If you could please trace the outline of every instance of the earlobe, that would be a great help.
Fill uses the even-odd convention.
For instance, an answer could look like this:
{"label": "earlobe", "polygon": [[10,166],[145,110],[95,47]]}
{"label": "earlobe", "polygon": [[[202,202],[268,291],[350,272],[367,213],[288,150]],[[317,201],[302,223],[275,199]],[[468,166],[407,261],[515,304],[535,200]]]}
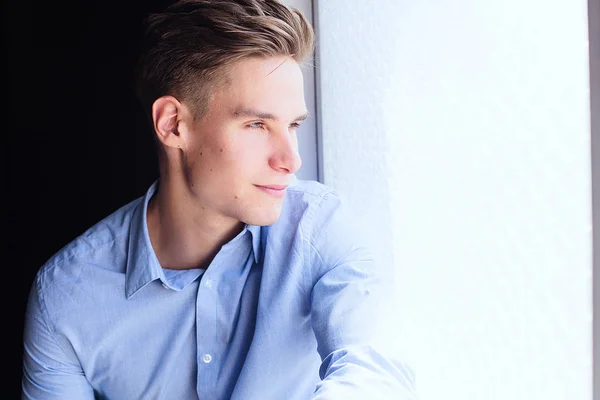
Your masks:
{"label": "earlobe", "polygon": [[183,146],[182,139],[178,129],[179,121],[179,113],[181,109],[181,103],[175,98],[171,96],[162,96],[153,102],[152,111],[152,115],[155,133],[156,133],[158,140],[166,146],[176,148],[180,148]]}

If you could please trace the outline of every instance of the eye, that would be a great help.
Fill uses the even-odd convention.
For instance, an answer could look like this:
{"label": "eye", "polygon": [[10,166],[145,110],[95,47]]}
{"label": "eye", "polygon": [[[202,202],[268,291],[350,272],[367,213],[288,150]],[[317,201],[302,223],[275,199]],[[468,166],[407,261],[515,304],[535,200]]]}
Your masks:
{"label": "eye", "polygon": [[265,124],[262,122],[255,122],[247,125],[247,127],[251,128],[252,129],[265,129]]}
{"label": "eye", "polygon": [[301,124],[299,122],[295,122],[291,124],[290,123],[290,128],[294,130],[300,127]]}

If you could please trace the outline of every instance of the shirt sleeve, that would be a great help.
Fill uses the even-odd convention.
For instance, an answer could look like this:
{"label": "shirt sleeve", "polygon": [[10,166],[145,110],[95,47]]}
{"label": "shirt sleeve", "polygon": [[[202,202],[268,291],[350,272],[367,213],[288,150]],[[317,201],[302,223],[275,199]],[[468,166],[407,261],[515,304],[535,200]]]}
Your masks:
{"label": "shirt sleeve", "polygon": [[413,370],[400,358],[398,342],[402,340],[393,312],[395,295],[393,266],[380,264],[373,256],[371,247],[353,225],[353,216],[337,194],[333,192],[324,196],[315,212],[310,243],[313,274],[313,282],[311,300],[311,319],[317,342],[317,348],[322,360],[319,372],[321,380],[310,400],[354,399],[403,400],[414,400],[418,398],[415,390]]}
{"label": "shirt sleeve", "polygon": [[74,352],[56,339],[55,334],[49,327],[46,312],[40,297],[36,280],[30,291],[24,322],[24,336],[22,382],[22,400],[42,399],[47,400],[79,400],[94,399],[94,393],[86,378]]}

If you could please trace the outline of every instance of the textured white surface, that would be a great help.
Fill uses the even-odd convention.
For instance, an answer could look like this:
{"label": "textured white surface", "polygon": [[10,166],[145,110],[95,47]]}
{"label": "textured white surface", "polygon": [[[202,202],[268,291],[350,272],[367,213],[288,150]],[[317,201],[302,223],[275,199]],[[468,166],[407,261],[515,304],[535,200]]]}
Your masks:
{"label": "textured white surface", "polygon": [[340,189],[353,202],[359,223],[372,231],[376,249],[382,260],[396,265],[400,284],[398,340],[415,372],[422,400],[592,400],[592,247],[587,12],[585,0],[423,1],[380,0],[376,2],[318,1],[320,98],[323,145],[324,182]]}

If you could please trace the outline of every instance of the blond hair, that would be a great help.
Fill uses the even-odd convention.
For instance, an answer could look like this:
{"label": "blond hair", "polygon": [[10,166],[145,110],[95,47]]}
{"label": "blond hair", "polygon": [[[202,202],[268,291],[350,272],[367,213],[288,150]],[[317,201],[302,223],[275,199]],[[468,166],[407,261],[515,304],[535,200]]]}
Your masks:
{"label": "blond hair", "polygon": [[136,72],[136,92],[145,109],[149,114],[153,103],[159,96],[170,95],[194,105],[194,115],[199,118],[206,112],[211,91],[224,75],[228,67],[237,61],[251,57],[290,56],[297,62],[302,63],[311,58],[314,48],[314,32],[312,26],[301,12],[276,0],[181,0],[173,3],[160,13],[150,14],[147,19],[140,57]]}

